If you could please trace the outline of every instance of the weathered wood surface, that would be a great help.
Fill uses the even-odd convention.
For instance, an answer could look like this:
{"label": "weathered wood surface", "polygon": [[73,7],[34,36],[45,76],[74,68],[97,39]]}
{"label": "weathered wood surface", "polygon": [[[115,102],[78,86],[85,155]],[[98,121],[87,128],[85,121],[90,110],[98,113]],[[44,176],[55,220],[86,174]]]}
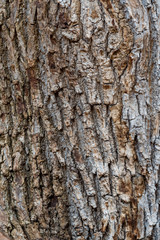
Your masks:
{"label": "weathered wood surface", "polygon": [[12,240],[86,240],[131,240],[135,239],[152,240],[160,240],[160,213],[159,209],[160,195],[160,138],[159,134],[160,120],[160,0],[65,0],[0,0],[0,7],[0,185],[0,229],[8,235]]}

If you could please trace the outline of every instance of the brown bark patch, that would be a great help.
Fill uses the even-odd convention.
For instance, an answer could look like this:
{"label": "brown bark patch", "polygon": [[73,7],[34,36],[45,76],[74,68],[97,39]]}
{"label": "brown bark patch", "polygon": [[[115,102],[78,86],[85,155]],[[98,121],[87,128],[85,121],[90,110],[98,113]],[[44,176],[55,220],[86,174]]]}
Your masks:
{"label": "brown bark patch", "polygon": [[83,159],[81,155],[82,154],[80,154],[78,149],[74,149],[73,153],[74,155],[74,159],[75,157],[76,162],[83,163]]}
{"label": "brown bark patch", "polygon": [[50,201],[49,206],[50,207],[56,207],[56,205],[58,202],[58,198],[55,196],[53,196]]}
{"label": "brown bark patch", "polygon": [[11,70],[14,71],[15,71],[15,65],[11,65]]}
{"label": "brown bark patch", "polygon": [[52,73],[54,72],[56,67],[54,57],[54,53],[49,52],[47,56],[48,57],[49,67]]}
{"label": "brown bark patch", "polygon": [[103,85],[103,89],[106,89],[107,90],[112,88],[112,85],[104,84]]}
{"label": "brown bark patch", "polygon": [[57,43],[57,41],[54,35],[52,33],[50,36],[51,43],[54,45],[58,44]]}
{"label": "brown bark patch", "polygon": [[98,18],[98,15],[96,11],[97,10],[93,10],[91,14],[92,19],[94,19]]}
{"label": "brown bark patch", "polygon": [[134,191],[135,197],[141,197],[145,189],[144,178],[141,176],[137,176],[135,177],[134,177],[133,181]]}
{"label": "brown bark patch", "polygon": [[27,69],[27,73],[30,83],[31,88],[35,89],[38,88],[38,80],[35,75],[35,69],[32,67]]}
{"label": "brown bark patch", "polygon": [[0,234],[0,240],[10,240],[10,239],[6,237],[1,233]]}
{"label": "brown bark patch", "polygon": [[17,105],[16,103],[17,107],[17,112],[18,114],[22,114],[24,112],[25,108],[23,101],[23,99],[22,98],[18,98],[17,101]]}
{"label": "brown bark patch", "polygon": [[61,28],[68,28],[69,22],[68,14],[64,12],[61,12],[59,15],[59,24]]}

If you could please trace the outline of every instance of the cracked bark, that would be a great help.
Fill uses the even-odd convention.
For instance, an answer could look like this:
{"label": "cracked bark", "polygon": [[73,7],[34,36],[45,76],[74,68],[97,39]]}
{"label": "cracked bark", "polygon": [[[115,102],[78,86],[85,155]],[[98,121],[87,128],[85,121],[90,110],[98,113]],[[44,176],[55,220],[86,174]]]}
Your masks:
{"label": "cracked bark", "polygon": [[133,239],[154,240],[160,239],[160,213],[159,209],[160,193],[160,138],[159,134],[160,120],[160,5],[159,0],[61,0],[23,0],[1,0],[0,5],[0,159],[0,239],[31,240],[72,240],[129,240]]}

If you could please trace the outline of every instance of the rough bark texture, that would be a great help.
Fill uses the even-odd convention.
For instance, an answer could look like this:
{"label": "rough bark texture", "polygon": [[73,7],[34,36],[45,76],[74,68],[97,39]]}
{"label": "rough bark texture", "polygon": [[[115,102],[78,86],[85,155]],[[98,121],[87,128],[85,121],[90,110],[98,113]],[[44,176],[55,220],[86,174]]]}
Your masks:
{"label": "rough bark texture", "polygon": [[27,240],[124,240],[142,239],[147,240],[160,240],[160,213],[159,209],[160,193],[160,138],[159,134],[160,120],[160,0],[19,0],[0,0],[0,132],[0,231],[4,236],[0,235],[0,239]]}

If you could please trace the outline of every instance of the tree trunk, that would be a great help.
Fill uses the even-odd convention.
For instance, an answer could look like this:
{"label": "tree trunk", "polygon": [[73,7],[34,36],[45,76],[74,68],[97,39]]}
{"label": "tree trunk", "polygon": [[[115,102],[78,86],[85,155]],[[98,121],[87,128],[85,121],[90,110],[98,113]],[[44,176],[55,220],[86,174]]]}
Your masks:
{"label": "tree trunk", "polygon": [[22,0],[0,0],[0,7],[0,125],[0,239],[27,240],[130,240],[138,239],[153,240],[160,240],[160,137],[159,133],[160,123],[160,0]]}

